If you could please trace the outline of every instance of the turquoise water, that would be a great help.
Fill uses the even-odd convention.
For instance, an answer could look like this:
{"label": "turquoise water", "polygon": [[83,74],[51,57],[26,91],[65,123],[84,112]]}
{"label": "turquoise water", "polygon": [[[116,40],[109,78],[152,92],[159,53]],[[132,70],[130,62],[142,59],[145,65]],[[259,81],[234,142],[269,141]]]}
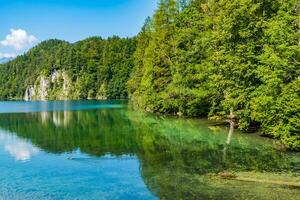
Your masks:
{"label": "turquoise water", "polygon": [[230,145],[226,145],[227,137],[227,127],[219,127],[205,120],[187,119],[178,119],[170,117],[160,117],[142,113],[133,110],[123,101],[69,101],[25,102],[0,102],[0,199],[40,199],[136,199],[282,199],[294,199],[300,195],[299,189],[274,185],[250,183],[241,183],[236,181],[220,180],[209,175],[225,171],[273,173],[287,173],[298,177],[300,170],[299,153],[280,153],[273,148],[272,141],[260,138],[255,135],[244,135],[236,132],[231,140]]}

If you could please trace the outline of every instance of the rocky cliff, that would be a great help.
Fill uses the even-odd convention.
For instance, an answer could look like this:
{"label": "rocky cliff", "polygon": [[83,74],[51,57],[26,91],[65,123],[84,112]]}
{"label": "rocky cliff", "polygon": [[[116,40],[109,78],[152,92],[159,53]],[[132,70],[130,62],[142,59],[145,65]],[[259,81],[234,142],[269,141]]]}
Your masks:
{"label": "rocky cliff", "polygon": [[65,100],[70,98],[69,94],[72,86],[71,81],[69,77],[65,71],[61,70],[53,70],[55,71],[51,72],[50,76],[47,76],[43,75],[39,76],[34,85],[28,85],[25,91],[24,98],[24,100],[28,101],[33,100],[43,100],[41,101],[54,99],[57,100]]}

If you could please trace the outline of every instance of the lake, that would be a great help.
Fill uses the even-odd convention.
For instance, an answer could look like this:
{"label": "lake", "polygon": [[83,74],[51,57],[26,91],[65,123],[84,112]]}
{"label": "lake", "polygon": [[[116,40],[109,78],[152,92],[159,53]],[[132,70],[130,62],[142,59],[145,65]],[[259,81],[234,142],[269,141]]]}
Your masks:
{"label": "lake", "polygon": [[230,140],[230,145],[226,144],[228,131],[226,127],[217,126],[206,120],[157,116],[133,110],[125,101],[70,101],[28,102],[17,101],[13,102],[0,102],[0,200],[71,199],[86,199],[90,200],[107,199],[141,200],[164,199],[275,199],[295,200],[300,197],[300,189],[296,187],[278,184],[236,180],[222,178],[217,174],[228,172],[240,175],[266,179],[277,177],[284,179],[299,180],[300,170],[300,153],[285,153],[277,151],[274,147],[271,139],[262,138],[254,134],[242,134],[237,131]]}

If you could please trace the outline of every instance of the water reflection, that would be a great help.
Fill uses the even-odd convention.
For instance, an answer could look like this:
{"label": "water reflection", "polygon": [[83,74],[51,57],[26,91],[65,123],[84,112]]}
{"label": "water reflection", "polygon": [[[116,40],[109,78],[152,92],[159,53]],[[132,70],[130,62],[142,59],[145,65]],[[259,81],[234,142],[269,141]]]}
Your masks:
{"label": "water reflection", "polygon": [[[70,152],[80,149],[81,152],[98,157],[108,154],[117,155],[137,155],[142,162],[151,162],[153,159],[158,164],[168,165],[169,163],[176,164],[176,167],[181,167],[202,173],[207,173],[213,171],[218,171],[230,168],[242,169],[269,170],[281,170],[288,169],[289,162],[285,156],[277,152],[266,143],[259,143],[248,138],[228,135],[226,129],[215,129],[212,131],[210,127],[196,123],[182,120],[158,118],[138,115],[125,109],[119,110],[102,109],[93,111],[74,111],[4,114],[0,115],[0,126],[5,129],[15,134],[14,138],[22,138],[28,140],[34,145],[50,153],[59,153]],[[226,148],[226,160],[223,159],[224,148]],[[27,145],[13,145],[17,148],[25,147]],[[230,145],[227,143],[230,139]],[[177,163],[181,162],[181,166]]]}
{"label": "water reflection", "polygon": [[27,101],[0,101],[0,113],[26,113],[39,112],[62,111],[87,110],[106,108],[112,108],[110,109],[119,108],[123,108],[126,103],[126,101],[102,101],[100,104],[99,101],[93,100],[90,101]]}
{"label": "water reflection", "polygon": [[14,157],[16,161],[27,161],[31,159],[31,157],[36,155],[39,153],[39,149],[35,147],[28,142],[24,140],[20,139],[16,136],[8,133],[4,131],[0,130],[0,143],[4,148],[5,151],[9,153],[12,157]]}
{"label": "water reflection", "polygon": [[6,149],[17,159],[27,159],[38,153],[37,147],[48,153],[55,154],[70,153],[70,161],[85,161],[76,154],[70,152],[80,152],[96,158],[110,155],[115,157],[127,155],[138,159],[141,167],[141,175],[148,188],[158,197],[162,199],[222,199],[226,197],[239,200],[241,196],[232,197],[234,191],[225,187],[217,189],[209,180],[199,178],[210,173],[216,173],[226,170],[243,171],[282,172],[299,172],[293,166],[297,165],[296,161],[285,155],[277,152],[265,142],[235,134],[234,138],[229,135],[230,145],[226,144],[229,139],[225,129],[208,126],[206,122],[199,122],[192,120],[183,120],[150,116],[134,112],[128,109],[112,109],[107,108],[89,111],[59,111],[32,113],[0,114],[0,127],[12,133],[15,133],[15,137],[30,141],[32,145],[27,144],[11,145]]}

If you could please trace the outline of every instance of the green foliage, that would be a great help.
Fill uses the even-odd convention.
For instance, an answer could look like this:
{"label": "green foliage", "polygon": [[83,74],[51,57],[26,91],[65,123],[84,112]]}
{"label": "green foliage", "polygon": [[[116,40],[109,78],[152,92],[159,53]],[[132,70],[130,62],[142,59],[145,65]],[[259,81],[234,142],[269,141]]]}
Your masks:
{"label": "green foliage", "polygon": [[217,116],[226,118],[232,109],[239,119],[239,127],[244,130],[254,127],[261,128],[262,132],[279,139],[287,146],[292,149],[300,149],[300,123],[299,86],[300,66],[299,25],[298,1],[267,0],[263,1],[245,0],[231,0],[211,1],[203,0],[183,1],[165,0],[160,2],[159,7],[154,16],[151,28],[143,29],[138,37],[135,58],[137,60],[132,77],[128,84],[131,98],[139,106],[152,112],[183,114],[189,116]]}
{"label": "green foliage", "polygon": [[[69,80],[68,87],[69,91],[67,97],[62,97],[64,79],[61,78],[55,82],[51,82],[48,99],[60,99],[64,98],[73,99],[78,99],[97,98],[97,94],[101,92],[101,98],[107,98],[114,99],[127,97],[127,92],[126,85],[133,67],[133,60],[132,56],[135,50],[135,38],[120,38],[115,36],[106,40],[96,37],[92,37],[74,44],[58,40],[51,40],[43,42],[32,49],[27,53],[6,64],[0,66],[0,83],[3,89],[0,92],[0,99],[23,99],[27,87],[31,85],[40,85],[39,79],[41,76],[48,77],[55,72],[61,71],[68,75]],[[102,91],[98,91],[104,83],[108,89],[105,94]]]}
{"label": "green foliage", "polygon": [[[136,106],[151,112],[184,115],[192,117],[203,116],[215,118],[227,118],[231,110],[237,115],[240,129],[245,130],[259,129],[265,134],[279,139],[291,149],[300,150],[299,105],[300,49],[299,1],[267,0],[161,0],[158,8],[152,18],[148,18],[137,38],[125,39],[113,37],[106,40],[94,37],[72,44],[57,40],[50,40],[42,43],[24,55],[20,56],[15,60],[0,66],[0,98],[4,99],[23,98],[26,88],[31,85],[41,85],[40,76],[49,77],[55,71],[63,71],[68,75],[70,88],[64,94],[69,99],[85,99],[89,98],[108,99],[127,98],[128,94]],[[64,90],[65,79],[51,83],[48,99],[58,99]]]}

